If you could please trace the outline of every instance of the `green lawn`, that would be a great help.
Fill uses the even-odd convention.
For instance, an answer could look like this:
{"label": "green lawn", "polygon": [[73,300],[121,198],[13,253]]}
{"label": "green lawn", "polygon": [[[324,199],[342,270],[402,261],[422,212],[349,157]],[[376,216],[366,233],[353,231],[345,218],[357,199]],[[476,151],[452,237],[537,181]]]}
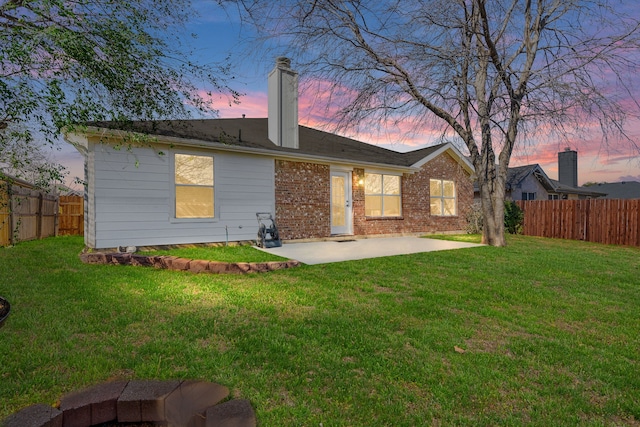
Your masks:
{"label": "green lawn", "polygon": [[508,248],[484,247],[312,266],[252,275],[202,275],[129,266],[84,265],[77,259],[83,243],[78,237],[53,238],[0,249],[0,294],[12,303],[11,317],[0,331],[0,419],[31,403],[53,403],[65,393],[107,380],[141,378],[165,379],[186,378],[218,382],[230,388],[233,396],[251,400],[261,426],[269,426],[568,425],[640,425],[640,249],[517,236],[510,236]]}
{"label": "green lawn", "polygon": [[168,250],[157,250],[138,252],[138,254],[151,256],[154,255],[171,255],[189,259],[200,259],[212,261],[227,262],[255,262],[280,261],[284,259],[259,250],[247,245],[239,246],[200,247],[193,247],[179,248]]}

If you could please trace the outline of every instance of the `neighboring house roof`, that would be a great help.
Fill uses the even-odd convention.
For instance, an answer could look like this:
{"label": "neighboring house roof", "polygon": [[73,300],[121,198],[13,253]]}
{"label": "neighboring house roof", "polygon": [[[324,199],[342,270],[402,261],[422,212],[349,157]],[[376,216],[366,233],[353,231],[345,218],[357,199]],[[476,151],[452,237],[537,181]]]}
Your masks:
{"label": "neighboring house roof", "polygon": [[597,198],[605,196],[607,194],[604,192],[591,190],[589,187],[576,187],[570,186],[563,184],[556,180],[551,180],[554,185],[556,193],[567,194],[574,194],[592,197]]}
{"label": "neighboring house roof", "polygon": [[[522,187],[523,182],[531,176],[533,176],[538,180],[548,193],[569,194],[573,194],[592,197],[603,197],[606,193],[599,188],[597,192],[588,187],[574,187],[563,184],[558,181],[549,178],[539,164],[532,164],[523,166],[508,168],[505,186],[506,191],[513,191]],[[473,191],[477,192],[480,190],[475,182]]]}
{"label": "neighboring house roof", "polygon": [[547,191],[555,191],[554,185],[551,179],[549,179],[541,167],[537,164],[532,164],[518,167],[508,168],[505,185],[506,191],[511,191],[521,186],[522,182],[532,175],[537,178],[539,182],[543,185]]}
{"label": "neighboring house roof", "polygon": [[549,193],[568,194],[573,194],[592,197],[603,197],[605,193],[584,188],[570,186],[563,184],[556,180],[550,179],[545,173],[539,164],[533,164],[508,169],[507,175],[506,186],[507,191],[519,188],[521,183],[531,175],[534,175],[543,186]]}
{"label": "neighboring house roof", "polygon": [[209,146],[221,149],[240,148],[246,150],[282,156],[305,157],[363,164],[374,164],[412,170],[445,151],[449,151],[469,172],[473,174],[473,166],[450,142],[403,153],[304,126],[299,126],[299,149],[277,146],[268,139],[268,118],[241,118],[237,119],[212,119],[132,122],[125,126],[121,123],[111,122],[96,122],[88,123],[89,131],[97,131],[101,129],[118,130],[143,133],[173,139],[207,142]]}
{"label": "neighboring house roof", "polygon": [[585,188],[592,189],[606,194],[605,198],[610,199],[640,199],[640,182],[634,181],[622,181],[624,182],[599,184],[586,187],[582,187]]}

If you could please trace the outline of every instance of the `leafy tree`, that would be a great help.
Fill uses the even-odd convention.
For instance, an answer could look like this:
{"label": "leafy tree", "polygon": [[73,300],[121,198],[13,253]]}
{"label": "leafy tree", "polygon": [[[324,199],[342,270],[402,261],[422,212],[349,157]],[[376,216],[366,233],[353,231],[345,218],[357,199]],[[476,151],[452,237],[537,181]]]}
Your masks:
{"label": "leafy tree", "polygon": [[[328,98],[339,98],[341,125],[348,127],[373,126],[382,121],[411,121],[420,130],[435,126],[445,138],[455,138],[467,147],[476,171],[484,216],[483,243],[504,246],[504,193],[507,171],[514,146],[534,139],[538,133],[564,138],[576,136],[580,131],[593,132],[584,122],[599,123],[604,136],[624,136],[625,118],[635,103],[631,85],[625,79],[638,73],[639,25],[635,1],[593,0],[397,0],[372,1],[352,0],[219,0],[238,6],[246,20],[254,24],[281,55],[284,47],[304,76],[337,83]],[[639,146],[628,138],[635,150]]]}
{"label": "leafy tree", "polygon": [[28,130],[19,136],[28,144],[34,140],[34,136],[53,143],[63,127],[94,120],[120,121],[186,117],[192,111],[213,112],[212,106],[198,94],[196,86],[226,94],[231,99],[238,95],[225,85],[229,69],[223,64],[201,66],[190,62],[183,35],[184,25],[193,15],[190,0],[0,0],[0,133],[6,133],[10,126],[27,126]]}
{"label": "leafy tree", "polygon": [[45,146],[34,142],[30,142],[29,136],[24,135],[29,131],[23,130],[5,129],[0,135],[0,181],[7,181],[7,176],[22,179],[33,184],[37,187],[44,190],[53,190],[57,182],[61,184],[68,172],[65,167],[52,160],[48,154]]}

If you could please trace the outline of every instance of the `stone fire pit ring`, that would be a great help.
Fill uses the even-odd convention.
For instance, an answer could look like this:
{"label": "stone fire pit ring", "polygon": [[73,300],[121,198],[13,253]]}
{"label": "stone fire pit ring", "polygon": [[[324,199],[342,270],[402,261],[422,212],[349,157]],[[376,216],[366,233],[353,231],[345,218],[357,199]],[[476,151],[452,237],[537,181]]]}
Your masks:
{"label": "stone fire pit ring", "polygon": [[124,381],[106,382],[63,396],[55,407],[43,404],[34,404],[19,411],[0,421],[1,427],[85,427],[111,425],[151,425],[190,427],[256,427],[257,423],[255,413],[249,401],[245,399],[229,399],[229,389],[219,384],[206,381],[188,380],[133,380]]}
{"label": "stone fire pit ring", "polygon": [[4,298],[0,296],[0,328],[3,326],[9,315],[10,311],[10,305],[8,301]]}

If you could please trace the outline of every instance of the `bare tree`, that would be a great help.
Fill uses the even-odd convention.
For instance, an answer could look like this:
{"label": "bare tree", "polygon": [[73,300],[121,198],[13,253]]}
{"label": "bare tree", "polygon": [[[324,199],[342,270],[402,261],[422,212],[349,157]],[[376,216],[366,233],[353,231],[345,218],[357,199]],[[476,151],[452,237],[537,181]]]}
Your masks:
{"label": "bare tree", "polygon": [[[354,0],[297,0],[273,2],[269,0],[239,0],[228,2],[238,5],[245,19],[254,24],[281,55],[283,45],[305,75],[337,82],[355,95],[340,99],[344,106],[340,111],[341,124],[348,127],[388,120],[412,120],[423,129],[438,127],[444,137],[464,142],[476,171],[485,222],[482,242],[496,246],[505,246],[503,214],[505,180],[514,146],[543,132],[560,138],[578,134],[585,121],[597,120],[605,138],[615,135],[625,137],[625,118],[639,107],[628,78],[638,71],[639,23],[633,12],[634,1],[580,0],[402,0],[376,1]],[[638,144],[627,137],[628,142],[637,150]]]}

